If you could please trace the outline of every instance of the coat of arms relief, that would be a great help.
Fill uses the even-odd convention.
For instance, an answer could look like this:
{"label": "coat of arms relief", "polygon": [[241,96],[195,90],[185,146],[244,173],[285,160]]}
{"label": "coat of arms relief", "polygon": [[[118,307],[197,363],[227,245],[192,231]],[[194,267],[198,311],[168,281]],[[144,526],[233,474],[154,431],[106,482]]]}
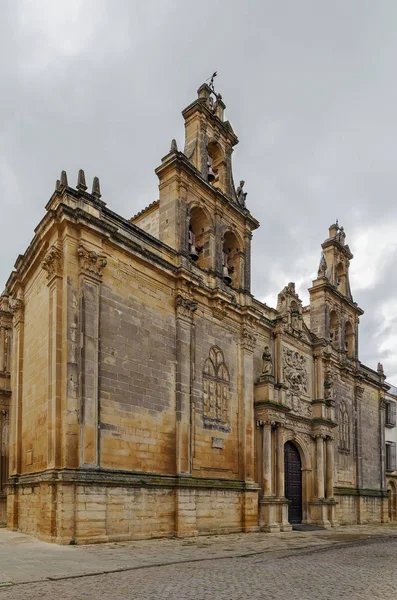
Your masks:
{"label": "coat of arms relief", "polygon": [[[309,399],[310,395],[309,388],[309,379],[307,359],[297,351],[287,347],[283,347],[282,352],[283,379],[288,388],[286,396],[286,404],[294,412],[306,417],[312,417],[312,407]],[[301,396],[305,397],[303,400]]]}

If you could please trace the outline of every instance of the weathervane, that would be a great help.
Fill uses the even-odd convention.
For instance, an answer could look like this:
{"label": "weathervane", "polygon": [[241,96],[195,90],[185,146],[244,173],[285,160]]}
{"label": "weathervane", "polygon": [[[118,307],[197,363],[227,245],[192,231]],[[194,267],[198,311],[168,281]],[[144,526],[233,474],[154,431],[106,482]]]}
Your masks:
{"label": "weathervane", "polygon": [[205,81],[209,81],[209,86],[213,93],[216,95],[216,93],[214,87],[214,80],[217,75],[217,71],[215,71],[210,78],[209,78]]}

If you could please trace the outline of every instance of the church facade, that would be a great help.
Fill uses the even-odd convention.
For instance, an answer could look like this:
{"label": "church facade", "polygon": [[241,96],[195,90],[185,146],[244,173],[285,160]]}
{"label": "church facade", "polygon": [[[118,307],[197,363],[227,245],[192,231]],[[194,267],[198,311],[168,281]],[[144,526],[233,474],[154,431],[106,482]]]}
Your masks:
{"label": "church facade", "polygon": [[259,224],[247,207],[243,181],[235,188],[232,172],[232,150],[239,140],[224,115],[225,105],[212,86],[201,85],[197,99],[183,111],[186,135],[184,151],[179,151],[175,141],[157,169],[160,199],[129,220],[115,213],[103,202],[97,177],[89,193],[83,171],[79,171],[77,187],[71,187],[63,171],[29,248],[18,258],[0,303],[0,437],[1,441],[0,516],[10,529],[33,533],[46,540],[63,544],[246,531],[289,531],[294,523],[310,523],[330,527],[340,524],[388,521],[385,461],[385,418],[387,385],[381,365],[376,372],[360,363],[358,356],[359,317],[363,312],[353,300],[349,282],[350,251],[342,228],[333,224],[323,244],[318,276],[310,290],[310,306],[303,306],[292,282],[280,292],[276,309],[261,303],[251,293],[251,238]]}

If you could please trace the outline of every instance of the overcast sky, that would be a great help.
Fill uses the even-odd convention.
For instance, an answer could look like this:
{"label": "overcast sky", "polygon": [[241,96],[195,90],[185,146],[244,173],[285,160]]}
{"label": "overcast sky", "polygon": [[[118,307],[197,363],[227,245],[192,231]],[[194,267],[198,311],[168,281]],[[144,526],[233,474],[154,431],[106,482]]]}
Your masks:
{"label": "overcast sky", "polygon": [[78,168],[84,168],[88,179],[99,175],[103,197],[110,208],[128,218],[157,198],[157,179],[154,172],[174,136],[183,150],[184,128],[180,111],[196,98],[197,87],[217,69],[216,86],[227,106],[227,115],[241,141],[234,151],[234,180],[246,179],[247,205],[262,227],[253,235],[253,294],[273,306],[278,292],[290,281],[295,281],[304,304],[308,302],[307,289],[316,275],[322,243],[336,217],[345,228],[349,245],[355,257],[351,264],[351,285],[354,299],[366,311],[360,323],[360,359],[374,369],[380,360],[390,381],[397,383],[397,117],[397,88],[395,72],[397,61],[397,1],[387,0],[175,0],[0,0],[0,184],[1,241],[0,288],[4,285],[18,254],[25,252],[62,168],[67,170],[70,184],[75,186]]}

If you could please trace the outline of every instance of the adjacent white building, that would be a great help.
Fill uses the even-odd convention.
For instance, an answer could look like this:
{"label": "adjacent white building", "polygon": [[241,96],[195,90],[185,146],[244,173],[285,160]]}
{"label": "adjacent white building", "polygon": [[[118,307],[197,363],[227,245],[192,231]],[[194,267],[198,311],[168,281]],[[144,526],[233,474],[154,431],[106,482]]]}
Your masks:
{"label": "adjacent white building", "polygon": [[386,394],[385,437],[385,441],[386,447],[385,452],[386,474],[386,482],[389,498],[389,520],[397,520],[397,463],[396,458],[397,436],[396,418],[397,400],[397,387],[389,384],[390,388]]}

